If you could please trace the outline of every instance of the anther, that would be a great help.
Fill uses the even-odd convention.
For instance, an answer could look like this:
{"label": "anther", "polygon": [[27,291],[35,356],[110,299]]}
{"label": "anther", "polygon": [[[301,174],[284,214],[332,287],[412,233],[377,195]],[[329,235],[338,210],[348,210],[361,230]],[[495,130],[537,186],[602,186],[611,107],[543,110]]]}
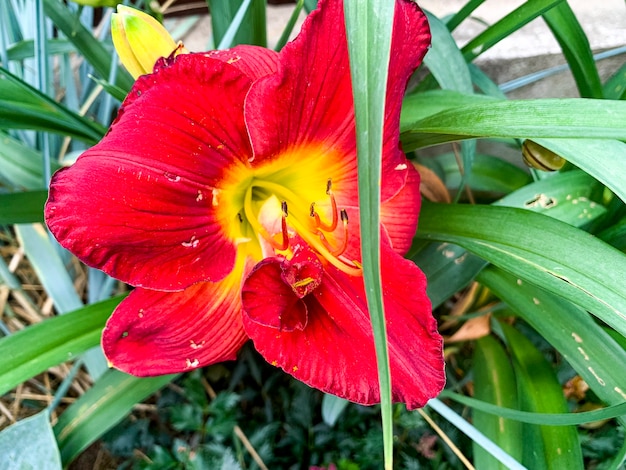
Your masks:
{"label": "anther", "polygon": [[347,225],[348,221],[348,215],[346,210],[344,209],[342,209],[340,213],[340,216],[344,226]]}
{"label": "anther", "polygon": [[310,216],[315,219],[315,227],[327,232],[332,232],[336,229],[338,221],[338,211],[336,201],[333,194],[332,189],[332,183],[331,179],[328,179],[326,189],[326,194],[329,196],[331,204],[331,214],[332,218],[330,224],[327,224],[323,222],[315,210],[315,202],[311,203],[310,210]]}
{"label": "anther", "polygon": [[275,248],[281,251],[287,249],[289,245],[288,231],[286,219],[288,215],[287,201],[282,201],[281,204],[282,215],[281,220],[281,225],[282,243],[275,245]]}
{"label": "anther", "polygon": [[237,217],[240,223],[243,223],[243,219],[241,214],[239,213],[237,213]]}

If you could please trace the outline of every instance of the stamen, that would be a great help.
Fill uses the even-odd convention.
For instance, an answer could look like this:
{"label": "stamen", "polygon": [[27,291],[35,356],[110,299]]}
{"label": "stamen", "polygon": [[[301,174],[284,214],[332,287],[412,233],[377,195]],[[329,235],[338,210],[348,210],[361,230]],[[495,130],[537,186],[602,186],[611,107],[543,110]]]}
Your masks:
{"label": "stamen", "polygon": [[342,243],[339,247],[333,248],[324,235],[324,233],[318,230],[317,234],[324,245],[331,253],[333,256],[337,257],[341,255],[346,249],[348,245],[348,216],[346,210],[342,209],[340,214],[343,225],[344,231],[344,235]]}
{"label": "stamen", "polygon": [[326,189],[326,193],[329,197],[331,202],[331,217],[332,215],[331,223],[329,224],[324,223],[319,216],[315,211],[315,202],[311,203],[310,210],[310,216],[314,218],[316,227],[327,232],[332,232],[336,229],[338,222],[338,211],[336,201],[333,194],[332,189],[332,180],[328,178]]}
{"label": "stamen", "polygon": [[288,215],[288,210],[286,201],[281,201],[281,207],[282,211],[281,224],[282,242],[277,249],[282,251],[287,249],[289,245],[289,241],[287,225],[286,218]]}
{"label": "stamen", "polygon": [[[338,269],[352,276],[362,276],[362,269],[356,262],[352,263],[339,258],[339,257],[332,252],[340,250],[333,250],[321,231],[313,232],[307,229],[299,223],[298,219],[294,218],[290,223],[307,244],[316,250],[330,263]],[[347,246],[347,236],[344,236],[344,245],[341,249],[342,253]],[[344,230],[347,230],[347,217],[344,223]]]}

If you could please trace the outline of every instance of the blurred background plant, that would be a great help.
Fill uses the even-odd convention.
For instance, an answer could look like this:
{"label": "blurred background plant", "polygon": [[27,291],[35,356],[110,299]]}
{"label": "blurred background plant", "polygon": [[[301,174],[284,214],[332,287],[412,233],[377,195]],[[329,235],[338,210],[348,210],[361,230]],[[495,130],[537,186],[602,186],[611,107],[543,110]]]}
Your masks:
{"label": "blurred background plant", "polygon": [[[623,58],[624,48],[593,55],[586,36],[567,1],[528,0],[489,25],[459,48],[451,33],[487,0],[470,0],[453,14],[440,18],[429,15],[434,43],[405,100],[401,125],[403,145],[422,174],[425,201],[411,256],[429,277],[429,293],[446,342],[447,388],[420,412],[409,412],[401,405],[393,406],[395,463],[398,468],[507,468],[520,464],[528,468],[620,468],[625,460],[626,386],[626,209],[626,105],[626,65],[617,66],[601,81],[597,63],[603,57]],[[244,348],[237,362],[217,365],[183,375],[139,379],[108,369],[98,345],[104,322],[128,289],[123,285],[82,265],[58,247],[42,225],[47,183],[53,171],[68,164],[103,135],[134,80],[118,63],[110,40],[110,16],[117,1],[7,0],[0,3],[0,417],[0,465],[4,468],[285,468],[334,467],[339,469],[382,468],[383,456],[379,407],[361,407],[308,388],[267,364],[252,348]],[[515,100],[504,94],[560,71],[551,67],[498,86],[475,63],[477,57],[537,17],[543,17],[560,46],[580,98]],[[205,48],[226,48],[243,42],[267,47],[271,11],[263,0],[209,0],[211,32],[205,39]],[[185,38],[207,12],[207,4],[132,2],[165,23],[175,39]],[[286,23],[270,44],[279,50],[295,32],[297,20],[315,7],[315,0],[290,4]]]}

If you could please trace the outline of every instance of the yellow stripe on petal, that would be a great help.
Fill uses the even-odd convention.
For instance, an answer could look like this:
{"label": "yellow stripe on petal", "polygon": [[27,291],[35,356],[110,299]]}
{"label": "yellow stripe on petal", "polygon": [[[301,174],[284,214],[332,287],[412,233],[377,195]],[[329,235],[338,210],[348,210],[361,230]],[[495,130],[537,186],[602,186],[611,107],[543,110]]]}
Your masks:
{"label": "yellow stripe on petal", "polygon": [[187,52],[183,47],[179,47],[164,27],[153,17],[145,13],[130,7],[118,4],[117,13],[112,15],[111,28],[113,43],[123,64],[135,79],[144,74],[151,73],[155,64],[159,58],[169,56],[177,50],[177,54]]}

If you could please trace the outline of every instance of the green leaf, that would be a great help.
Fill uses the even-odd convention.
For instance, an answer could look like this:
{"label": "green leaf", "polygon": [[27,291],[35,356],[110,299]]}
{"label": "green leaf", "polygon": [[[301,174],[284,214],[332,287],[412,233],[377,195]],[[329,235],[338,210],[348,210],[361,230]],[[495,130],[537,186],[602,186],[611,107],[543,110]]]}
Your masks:
{"label": "green leaf", "polygon": [[422,209],[417,237],[423,239],[454,243],[518,277],[536,284],[547,290],[571,301],[592,313],[626,337],[626,293],[623,287],[623,281],[626,277],[626,255],[582,231],[560,221],[525,210],[495,206],[426,204]]}
{"label": "green leaf", "polygon": [[523,187],[497,201],[495,205],[524,208],[534,212],[539,212],[577,227],[585,226],[598,217],[606,213],[606,208],[591,199],[593,193],[598,193],[602,189],[600,184],[585,172],[577,170],[566,172],[558,173]]}
{"label": "green leaf", "polygon": [[[23,40],[6,49],[9,61],[22,61],[22,60],[34,57],[34,40]],[[47,44],[47,53],[50,55],[59,55],[72,53],[76,50],[72,43],[64,39],[48,39]]]}
{"label": "green leaf", "polygon": [[[541,413],[563,413],[568,411],[562,389],[551,366],[543,356],[527,338],[508,324],[502,323],[501,325],[512,356],[522,408],[526,410]],[[524,440],[524,462],[531,468],[536,469],[543,468],[559,470],[583,468],[583,458],[577,432],[575,427],[561,427],[543,425],[539,426],[525,425]],[[540,435],[543,446],[543,455],[539,454],[539,443],[535,437]]]}
{"label": "green leaf", "polygon": [[[569,302],[545,291],[529,282],[520,282],[513,276],[494,267],[488,267],[479,274],[477,280],[487,287],[539,333],[560,353],[585,381],[602,401],[610,405],[622,404],[626,402],[626,351],[583,310]],[[622,424],[626,421],[626,417],[621,417]]]}
{"label": "green leaf", "polygon": [[328,394],[323,395],[321,411],[323,420],[328,426],[333,427],[343,412],[350,402],[342,398]]}
{"label": "green leaf", "polygon": [[49,296],[53,299],[55,307],[61,314],[81,308],[83,304],[76,291],[72,280],[57,250],[50,241],[49,235],[41,225],[20,225],[16,227],[17,236],[39,279]]}
{"label": "green leaf", "polygon": [[0,194],[0,225],[43,222],[43,207],[48,195],[47,189],[46,190],[34,191],[6,194]]}
{"label": "green leaf", "polygon": [[4,69],[0,67],[0,128],[7,129],[30,129],[47,131],[77,138],[91,144],[97,142],[105,132],[105,128],[67,109]]}
{"label": "green leaf", "polygon": [[296,4],[292,13],[274,49],[279,52],[287,43],[292,32],[297,22],[304,5],[304,0],[297,0]]}
{"label": "green leaf", "polygon": [[440,112],[477,104],[492,103],[496,101],[493,97],[484,95],[468,94],[452,90],[432,90],[427,91],[408,95],[404,98],[403,103],[401,117],[401,131],[408,131],[412,128],[414,123],[428,117],[435,115]]}
{"label": "green leaf", "polygon": [[[41,189],[45,188],[45,183],[43,174],[44,160],[41,153],[17,139],[14,138],[5,133],[0,132],[0,180],[5,180],[8,187],[12,186],[16,189]],[[57,163],[52,161],[50,171],[53,172],[61,166]]]}
{"label": "green leaf", "polygon": [[[101,79],[109,79],[111,71],[112,57],[113,51],[104,46],[103,43],[93,36],[90,30],[83,26],[79,19],[64,3],[57,0],[43,0],[45,13],[52,21],[55,25],[72,43],[80,54],[94,69],[99,74]],[[130,74],[121,68],[119,68],[116,74],[115,85],[127,91],[132,87],[134,81]]]}
{"label": "green leaf", "polygon": [[424,273],[428,279],[427,294],[432,304],[433,309],[442,304],[458,291],[466,287],[474,278],[479,271],[487,264],[484,260],[469,253],[461,247],[448,243],[429,243],[417,249],[412,249],[409,256]]}
{"label": "green leaf", "polygon": [[[537,99],[535,100],[492,100],[482,103],[445,110],[416,121],[410,121],[410,116],[405,116],[401,123],[402,141],[405,151],[453,141],[479,137],[526,138],[583,138],[626,139],[626,102],[620,101],[581,99]],[[419,100],[416,95],[412,100]]]}
{"label": "green leaf", "polygon": [[465,4],[456,14],[450,18],[446,24],[449,30],[452,31],[462,22],[477,8],[486,0],[468,0]]}
{"label": "green leaf", "polygon": [[84,394],[61,415],[54,429],[61,454],[63,465],[66,466],[86,448],[126,416],[136,404],[142,401],[173,380],[177,375],[168,375],[146,378],[134,377],[113,369],[108,371]]}
{"label": "green leaf", "polygon": [[[83,303],[75,289],[74,284],[60,256],[60,249],[51,243],[49,235],[42,227],[34,225],[17,225],[15,229],[26,254],[46,291],[53,300],[56,309],[61,314],[82,308]],[[97,350],[94,352],[90,352],[84,357],[86,365],[91,376],[95,379],[106,370],[106,363],[101,352]]]}
{"label": "green leaf", "polygon": [[432,45],[425,57],[423,62],[429,69],[438,82],[442,89],[454,90],[466,94],[471,94],[473,90],[470,73],[466,62],[454,39],[446,27],[444,23],[432,14],[427,14],[432,37]]}
{"label": "green leaf", "polygon": [[0,434],[0,452],[3,468],[25,470],[62,470],[60,455],[50,422],[50,418],[47,410],[22,420],[3,430]]}
{"label": "green leaf", "polygon": [[469,407],[483,412],[526,423],[535,424],[544,424],[552,426],[562,426],[577,425],[615,418],[626,414],[626,403],[611,406],[601,409],[591,411],[572,413],[538,413],[507,408],[502,407],[453,392],[449,390],[443,390],[439,396],[441,398],[450,399]]}
{"label": "green leaf", "polygon": [[219,50],[235,46],[239,44],[252,44],[265,47],[267,42],[266,29],[266,0],[208,0],[211,13],[211,22],[213,30],[213,42],[218,45]]}
{"label": "green leaf", "polygon": [[391,470],[393,466],[393,433],[390,371],[385,317],[382,296],[380,264],[380,195],[384,116],[388,72],[395,3],[387,0],[374,0],[364,3],[357,0],[346,0],[344,6],[356,123],[358,175],[362,262],[366,297],[374,335],[380,389],[385,465],[385,470]]}
{"label": "green leaf", "polygon": [[[519,406],[518,401],[516,381],[512,365],[506,352],[501,344],[492,336],[486,336],[476,341],[473,358],[474,396],[476,398],[502,407],[515,408]],[[502,417],[485,413],[475,409],[472,414],[474,426],[492,440],[512,457],[521,461],[522,453],[521,426],[519,422]],[[504,468],[487,452],[475,443],[473,443],[474,455],[474,463],[478,469]]]}
{"label": "green leaf", "polygon": [[[521,188],[532,181],[528,172],[515,165],[506,161],[501,158],[483,154],[476,154],[471,174],[468,180],[469,186],[473,191],[506,194]],[[461,183],[461,175],[455,155],[452,153],[445,153],[434,158],[440,165],[445,177],[444,182],[448,188],[459,188]]]}
{"label": "green leaf", "polygon": [[470,62],[475,58],[490,48],[551,8],[564,0],[528,0],[519,7],[488,28],[466,44],[462,49],[466,61]]}
{"label": "green leaf", "polygon": [[99,345],[101,332],[107,319],[123,297],[116,297],[109,300],[88,306],[64,315],[47,319],[42,322],[28,327],[0,340],[0,356],[2,360],[0,368],[0,395],[4,394],[21,383],[53,366],[73,359],[90,348]]}
{"label": "green leaf", "polygon": [[603,89],[603,93],[606,99],[618,99],[623,100],[626,96],[626,64],[623,64],[618,71],[617,71],[608,79],[604,85]]}
{"label": "green leaf", "polygon": [[568,2],[562,2],[543,13],[543,17],[557,40],[569,65],[571,71],[576,82],[581,97],[590,98],[603,98],[602,86],[596,65],[587,36],[578,21]]}

